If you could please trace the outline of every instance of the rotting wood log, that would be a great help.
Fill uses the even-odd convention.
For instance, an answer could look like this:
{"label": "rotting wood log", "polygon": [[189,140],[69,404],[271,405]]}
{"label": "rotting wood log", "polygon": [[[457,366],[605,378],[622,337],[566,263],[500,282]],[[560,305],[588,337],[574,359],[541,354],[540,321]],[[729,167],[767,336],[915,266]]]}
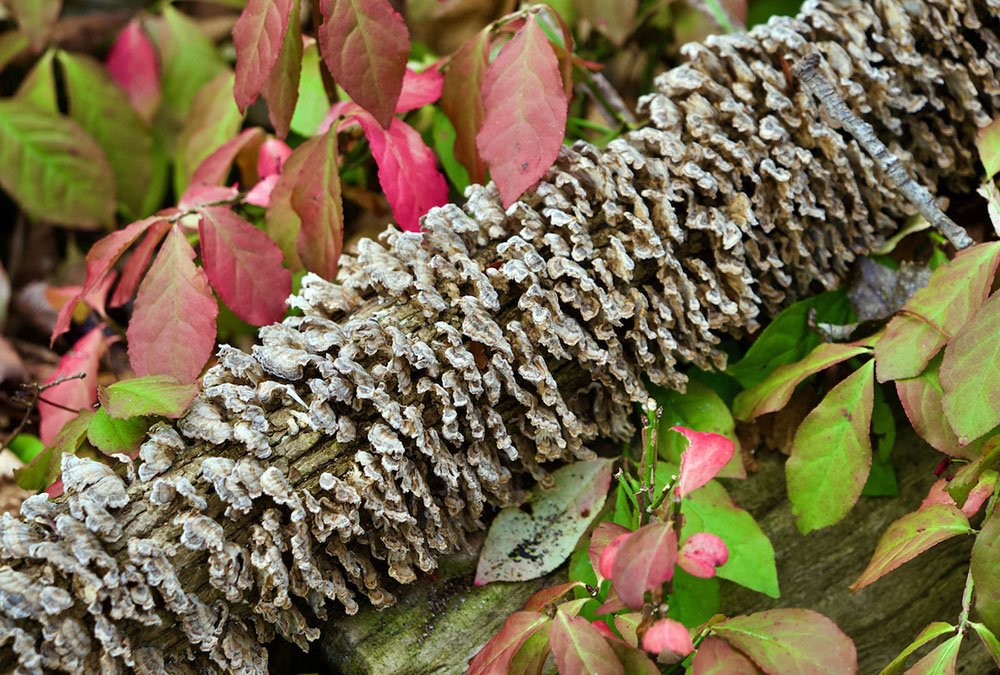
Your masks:
{"label": "rotting wood log", "polygon": [[320,635],[312,616],[325,619],[327,600],[337,600],[349,614],[364,600],[382,608],[394,602],[391,583],[411,583],[483,526],[484,508],[516,502],[532,480],[547,481],[546,464],[591,456],[595,439],[628,437],[630,405],[646,398],[641,375],[667,387],[684,386],[683,364],[723,367],[720,335],[753,332],[762,318],[809,289],[835,287],[855,259],[883,241],[913,209],[883,179],[881,169],[786,76],[786,65],[816,50],[845,103],[866,121],[923,186],[970,193],[976,174],[975,137],[999,107],[998,0],[810,1],[799,17],[772,20],[767,26],[685,47],[691,62],[664,74],[642,104],[652,123],[600,149],[581,143],[566,148],[536,190],[504,212],[494,187],[472,186],[464,206],[448,205],[426,215],[422,234],[389,231],[380,243],[362,239],[356,256],[345,256],[337,285],[308,276],[293,303],[304,314],[260,330],[261,343],[249,355],[225,346],[203,380],[203,392],[176,426],[157,425],[142,446],[137,476],[67,454],[62,461],[66,496],[51,504],[42,496],[26,499],[20,519],[1,519],[0,664],[17,662],[17,671],[266,672],[265,642],[276,633],[303,646]]}

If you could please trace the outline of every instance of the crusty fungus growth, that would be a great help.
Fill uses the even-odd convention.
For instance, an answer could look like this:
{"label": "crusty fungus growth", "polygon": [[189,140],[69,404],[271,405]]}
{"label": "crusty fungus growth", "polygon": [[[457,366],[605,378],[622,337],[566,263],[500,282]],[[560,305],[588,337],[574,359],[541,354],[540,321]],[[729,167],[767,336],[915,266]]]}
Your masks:
{"label": "crusty fungus growth", "polygon": [[588,444],[599,436],[628,437],[632,404],[647,400],[642,375],[665,387],[684,387],[683,365],[724,367],[719,337],[754,332],[762,319],[808,289],[835,287],[855,258],[881,243],[914,208],[887,184],[878,165],[821,111],[782,66],[815,51],[823,57],[819,67],[851,109],[867,122],[922,186],[969,190],[976,173],[975,134],[997,111],[1000,59],[996,0],[809,1],[799,18],[777,18],[747,34],[715,37],[683,49],[690,62],[657,78],[658,91],[640,101],[651,124],[599,149],[582,142],[566,148],[538,188],[504,212],[495,187],[470,186],[465,205],[436,208],[424,217],[422,234],[391,230],[342,258],[339,284],[308,275],[292,303],[302,314],[263,329],[251,355],[223,345],[190,411],[174,426],[158,425],[142,446],[136,479],[92,461],[63,456],[64,497],[51,504],[39,495],[25,501],[21,519],[0,519],[0,655],[16,672],[141,672],[266,672],[264,642],[277,634],[302,646],[319,635],[315,623],[337,604],[350,614],[365,600],[380,608],[393,603],[396,584],[413,582],[484,524],[485,506],[517,502],[533,480],[548,481],[547,463],[592,457]]}

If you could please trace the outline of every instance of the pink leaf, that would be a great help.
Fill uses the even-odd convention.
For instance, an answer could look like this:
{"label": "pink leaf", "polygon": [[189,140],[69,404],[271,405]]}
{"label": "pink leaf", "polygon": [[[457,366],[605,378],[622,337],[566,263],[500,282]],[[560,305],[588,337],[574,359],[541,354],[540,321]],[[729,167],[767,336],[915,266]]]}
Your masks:
{"label": "pink leaf", "polygon": [[401,93],[395,109],[395,114],[400,114],[414,110],[437,101],[441,96],[444,77],[437,69],[432,66],[420,72],[407,68],[403,81]]}
{"label": "pink leaf", "polygon": [[86,278],[80,294],[75,300],[67,303],[59,313],[51,338],[51,343],[69,328],[72,313],[75,302],[96,289],[104,282],[112,267],[121,255],[151,226],[161,220],[158,215],[133,223],[120,230],[111,233],[94,244],[88,252],[86,258]]}
{"label": "pink leaf", "polygon": [[178,204],[178,208],[186,210],[208,205],[217,205],[221,202],[233,199],[239,194],[239,190],[234,186],[202,185],[192,186],[185,190],[184,194]]}
{"label": "pink leaf", "polygon": [[606,622],[602,620],[595,620],[590,623],[601,635],[607,639],[617,641],[625,644],[623,640],[618,636],[614,632]]}
{"label": "pink leaf", "polygon": [[[55,372],[46,381],[46,385],[61,378],[81,373],[86,374],[83,379],[68,380],[45,390],[42,394],[43,401],[39,401],[38,407],[41,418],[39,436],[44,445],[49,445],[67,422],[77,416],[77,411],[91,407],[97,401],[97,373],[100,358],[109,342],[104,336],[104,323],[91,330],[76,342],[73,346],[61,359]],[[44,402],[50,401],[71,410],[66,410]]]}
{"label": "pink leaf", "polygon": [[540,590],[533,594],[526,602],[524,606],[524,610],[531,611],[543,611],[547,605],[553,605],[564,595],[571,590],[578,587],[582,588],[586,585],[580,581],[573,581]]}
{"label": "pink leaf", "polygon": [[682,454],[677,490],[681,499],[694,490],[708,483],[732,458],[734,450],[734,442],[723,435],[707,432],[699,432],[680,426],[676,426],[671,429],[682,434],[690,441],[688,447]]}
{"label": "pink leaf", "polygon": [[611,586],[608,591],[607,597],[604,603],[595,609],[594,612],[596,615],[609,614],[613,614],[627,608],[618,596],[613,586]]}
{"label": "pink leaf", "polygon": [[409,34],[402,16],[393,10],[388,0],[322,0],[321,8],[324,20],[319,29],[319,42],[321,55],[334,78],[350,97],[371,114],[384,129],[389,127],[401,92],[410,46]]}
{"label": "pink leaf", "polygon": [[283,138],[287,137],[298,100],[304,48],[301,31],[300,0],[293,0],[293,5],[284,39],[277,60],[266,81],[262,90],[263,97],[267,101],[269,118],[277,136]]}
{"label": "pink leaf", "polygon": [[[978,512],[982,505],[991,496],[994,486],[994,481],[980,481],[969,493],[960,511],[970,518]],[[919,509],[923,509],[932,505],[941,504],[957,508],[957,504],[947,489],[948,479],[940,478],[930,488],[927,495],[920,505]]]}
{"label": "pink leaf", "polygon": [[726,563],[728,559],[728,550],[724,542],[716,535],[705,532],[700,532],[690,536],[683,545],[679,554],[678,563],[680,567],[693,576],[701,578],[712,578],[715,574],[716,568]]}
{"label": "pink leaf", "polygon": [[627,531],[615,537],[602,551],[599,556],[598,563],[595,567],[604,578],[611,578],[614,561],[617,554],[623,543],[633,532]]}
{"label": "pink leaf", "polygon": [[249,0],[233,28],[233,42],[236,52],[236,70],[234,88],[235,99],[241,113],[256,99],[278,59],[289,23],[294,0]]}
{"label": "pink leaf", "polygon": [[568,104],[557,59],[547,37],[535,18],[531,17],[520,31],[505,45],[486,71],[482,94],[485,118],[477,137],[478,149],[499,189],[504,207],[509,207],[527,189],[541,179],[557,157],[564,138]]}
{"label": "pink leaf", "polygon": [[587,673],[599,673],[603,675],[625,675],[625,670],[600,632],[583,617],[572,618],[561,610],[556,612],[549,635],[549,641],[559,673],[569,675],[583,675]]}
{"label": "pink leaf", "polygon": [[282,253],[275,243],[262,231],[227,208],[215,206],[202,208],[199,230],[205,272],[214,289],[239,318],[254,326],[278,322],[284,314],[285,300],[291,292],[291,273],[282,266]]}
{"label": "pink leaf", "polygon": [[[683,657],[694,651],[694,646],[688,630],[683,624],[671,619],[661,619],[654,622],[646,632],[642,639],[643,649],[652,653],[657,654],[667,651],[678,657]],[[675,662],[680,658],[670,659]]]}
{"label": "pink leaf", "polygon": [[263,142],[259,150],[257,165],[258,178],[263,179],[280,173],[285,161],[292,152],[292,150],[287,144],[280,140],[273,138],[269,138]]}
{"label": "pink leaf", "polygon": [[677,560],[677,539],[670,523],[656,523],[644,526],[627,537],[615,557],[611,576],[613,587],[627,607],[637,609],[642,606],[645,591],[653,589],[672,578],[674,566]]}
{"label": "pink leaf", "polygon": [[467,675],[506,675],[515,654],[524,642],[541,627],[551,620],[538,612],[520,611],[509,616],[501,630],[470,660]]}
{"label": "pink leaf", "polygon": [[484,29],[473,38],[467,40],[454,56],[444,77],[440,105],[451,121],[456,131],[454,157],[468,170],[470,182],[481,184],[485,182],[486,168],[477,148],[476,139],[485,115],[481,93],[482,85],[489,62],[490,41],[488,29]]}
{"label": "pink leaf", "polygon": [[437,169],[436,160],[432,152],[424,143],[420,135],[414,129],[398,118],[393,118],[388,130],[381,129],[368,114],[360,114],[357,118],[363,129],[371,147],[372,153],[378,167],[379,181],[401,230],[419,231],[419,218],[433,207],[448,203],[448,190],[446,181]]}
{"label": "pink leaf", "polygon": [[106,63],[109,74],[126,93],[132,106],[146,122],[150,122],[161,100],[160,75],[154,48],[140,21],[133,18],[118,36],[108,52]]}
{"label": "pink leaf", "polygon": [[134,313],[127,330],[128,350],[131,364],[136,375],[168,375],[183,383],[195,381],[211,354],[215,340],[218,306],[209,286],[205,272],[194,265],[195,253],[179,228],[173,227],[139,288],[134,307]]}
{"label": "pink leaf", "polygon": [[266,208],[270,205],[270,197],[279,179],[279,175],[275,174],[267,177],[256,184],[245,196],[244,201],[250,204]]}
{"label": "pink leaf", "polygon": [[731,647],[728,643],[721,639],[709,636],[700,642],[692,664],[692,675],[764,675],[762,671],[747,657]]}
{"label": "pink leaf", "polygon": [[262,140],[265,134],[260,127],[253,127],[245,130],[236,137],[222,144],[203,160],[199,164],[192,175],[189,186],[182,198],[184,202],[188,192],[198,186],[223,184],[228,177],[232,163],[244,148],[251,147]]}
{"label": "pink leaf", "polygon": [[109,303],[110,307],[120,307],[131,299],[148,264],[156,247],[171,226],[167,220],[161,220],[150,228],[145,234],[142,240],[132,253],[125,265],[123,272]]}
{"label": "pink leaf", "polygon": [[628,528],[614,523],[606,522],[601,522],[591,535],[590,542],[588,548],[588,555],[594,571],[599,573],[600,561],[603,553],[609,544],[616,538],[623,534],[631,532]]}

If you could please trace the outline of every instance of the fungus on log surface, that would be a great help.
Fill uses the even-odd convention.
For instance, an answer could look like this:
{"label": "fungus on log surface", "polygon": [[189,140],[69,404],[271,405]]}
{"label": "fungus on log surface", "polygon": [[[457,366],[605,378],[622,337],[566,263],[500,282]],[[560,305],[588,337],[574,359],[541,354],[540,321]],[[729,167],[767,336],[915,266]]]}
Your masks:
{"label": "fungus on log surface", "polygon": [[825,116],[782,66],[815,51],[846,104],[870,124],[921,185],[969,192],[976,173],[975,135],[997,111],[1000,92],[999,0],[809,1],[800,17],[774,19],[766,26],[684,47],[690,62],[657,78],[657,91],[641,101],[652,123],[600,149],[581,143],[566,148],[537,189],[504,212],[493,186],[468,188],[466,205],[437,208],[424,218],[424,233],[389,232],[342,259],[338,284],[308,276],[293,303],[303,314],[263,328],[251,355],[223,346],[190,410],[175,426],[159,425],[141,447],[138,476],[121,476],[95,461],[63,456],[65,497],[49,504],[43,494],[26,500],[20,520],[5,515],[0,525],[0,661],[28,674],[42,671],[176,673],[210,670],[265,673],[264,642],[277,633],[305,648],[332,599],[352,613],[365,600],[381,608],[394,602],[390,579],[409,584],[482,526],[484,506],[516,503],[532,480],[547,481],[546,463],[592,456],[588,444],[600,436],[628,437],[630,405],[646,398],[642,375],[663,386],[684,387],[681,364],[722,368],[721,334],[743,335],[810,286],[835,287],[856,257],[879,245],[913,209],[884,179],[879,166]]}

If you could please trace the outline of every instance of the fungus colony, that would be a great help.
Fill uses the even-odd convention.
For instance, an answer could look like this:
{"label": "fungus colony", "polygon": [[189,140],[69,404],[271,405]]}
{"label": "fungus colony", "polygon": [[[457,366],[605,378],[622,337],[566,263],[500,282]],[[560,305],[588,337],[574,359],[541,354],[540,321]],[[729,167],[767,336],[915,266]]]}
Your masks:
{"label": "fungus colony", "polygon": [[976,173],[975,134],[996,113],[1000,59],[995,0],[882,0],[878,2],[809,2],[799,18],[779,18],[746,34],[714,38],[684,48],[689,62],[657,78],[658,91],[640,101],[651,124],[599,149],[581,142],[566,148],[538,188],[504,212],[493,186],[468,188],[466,205],[436,208],[423,219],[423,233],[386,232],[379,241],[361,240],[354,256],[344,256],[337,285],[308,275],[292,303],[302,314],[260,329],[260,343],[249,355],[223,345],[196,401],[176,425],[158,424],[141,447],[136,475],[68,454],[62,458],[66,496],[50,504],[42,494],[25,500],[21,517],[0,520],[0,661],[23,672],[185,673],[202,669],[265,673],[265,642],[277,633],[305,648],[333,599],[350,613],[364,600],[382,608],[394,602],[394,587],[435,569],[437,558],[463,546],[466,533],[483,527],[484,506],[516,502],[532,480],[547,481],[547,463],[592,456],[587,444],[600,436],[628,437],[631,404],[646,397],[642,375],[663,386],[684,387],[683,364],[723,368],[720,335],[746,333],[806,288],[835,287],[855,258],[881,242],[912,209],[884,184],[880,169],[844,132],[829,125],[809,95],[788,80],[783,65],[814,51],[824,56],[822,68],[851,109],[866,120],[923,185],[968,191]]}

